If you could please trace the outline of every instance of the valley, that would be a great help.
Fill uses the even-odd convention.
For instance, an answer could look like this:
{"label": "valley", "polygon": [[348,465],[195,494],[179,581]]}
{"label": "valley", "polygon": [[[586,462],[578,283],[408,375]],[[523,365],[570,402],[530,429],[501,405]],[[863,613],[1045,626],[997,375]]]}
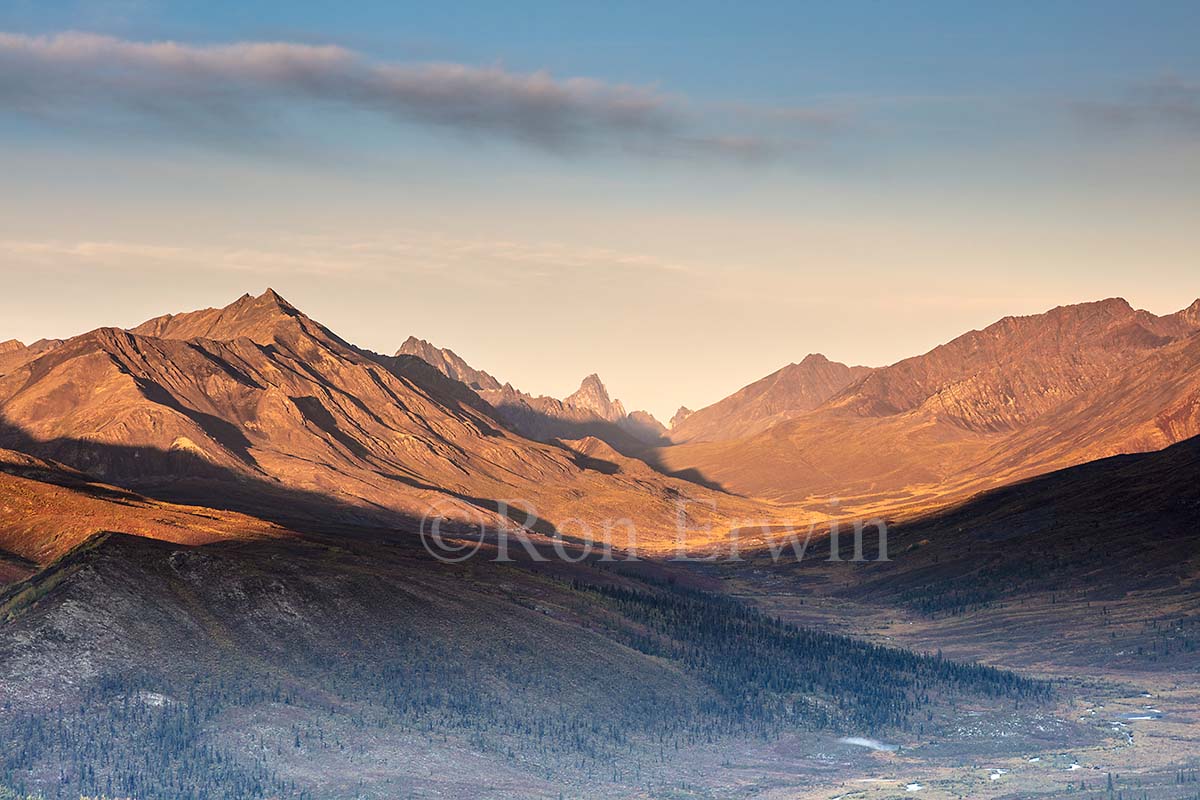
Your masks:
{"label": "valley", "polygon": [[[0,381],[0,576],[0,731],[11,746],[0,761],[0,786],[46,799],[82,797],[501,798],[639,798],[1132,797],[1190,800],[1200,760],[1195,674],[1200,667],[1200,557],[1195,546],[1200,446],[1192,431],[1193,384],[1185,375],[1154,392],[1129,390],[1140,412],[1107,437],[1128,452],[1047,470],[1042,436],[1031,461],[1016,446],[1059,418],[1107,419],[1079,392],[1045,389],[1036,403],[980,428],[974,411],[845,411],[899,380],[812,357],[680,422],[682,445],[634,437],[631,418],[594,375],[565,401],[527,396],[426,342],[410,341],[390,358],[353,346],[270,290],[224,307],[157,318],[127,331],[109,329],[6,354]],[[671,464],[677,456],[765,435],[786,443],[806,426],[818,431],[811,448],[840,434],[898,457],[903,480],[927,480],[902,464],[970,450],[980,469],[872,494],[745,496]],[[1108,302],[1001,325],[1038,351],[1037,326],[1086,326],[1069,382],[1098,386],[1126,359],[1145,359],[1119,381],[1173,373],[1196,345],[1194,313],[1153,319]],[[830,488],[840,466],[865,463],[851,448],[820,473]],[[899,435],[905,446],[891,451],[861,425]],[[996,408],[976,372],[973,410]],[[983,447],[1003,439],[1006,456],[987,459]],[[1110,335],[1094,354],[1096,314]],[[1015,386],[1025,360],[996,379]],[[932,434],[904,433],[917,414]],[[852,526],[867,521],[859,560]],[[497,390],[525,409],[492,405]],[[795,473],[779,470],[774,485],[787,488]]]}

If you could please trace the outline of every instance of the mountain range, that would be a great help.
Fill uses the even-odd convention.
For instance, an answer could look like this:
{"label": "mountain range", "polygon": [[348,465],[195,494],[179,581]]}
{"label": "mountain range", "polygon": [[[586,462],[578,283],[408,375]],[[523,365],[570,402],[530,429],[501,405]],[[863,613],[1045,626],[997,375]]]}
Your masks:
{"label": "mountain range", "polygon": [[[1078,713],[1096,687],[1031,678],[1113,669],[1176,687],[1200,654],[1195,522],[1200,511],[1200,303],[1161,318],[1114,299],[1010,318],[888,367],[845,366],[814,353],[695,413],[681,408],[669,428],[613,399],[595,374],[564,399],[529,396],[429,342],[410,337],[391,357],[356,347],[270,290],[215,308],[157,317],[131,329],[103,328],[64,340],[0,344],[0,741],[0,784],[47,796],[358,798],[408,796],[529,798],[715,796],[731,785],[787,797],[881,771],[1051,763],[1057,789],[1070,747],[1110,757],[1120,727]],[[818,531],[809,558],[778,562],[769,547],[790,522],[840,522],[866,512],[890,523],[890,560],[849,563],[854,547]],[[446,521],[454,543],[480,533],[482,558],[446,564],[421,547],[428,517]],[[530,544],[498,564],[501,529],[527,528]],[[589,547],[597,538],[614,538],[617,559]],[[731,555],[711,562],[671,559],[683,548],[692,556]]]}
{"label": "mountain range", "polygon": [[474,369],[452,350],[437,347],[424,340],[409,337],[397,352],[397,356],[414,356],[422,359],[452,379],[464,383],[495,409],[500,419],[515,431],[539,441],[572,440],[593,436],[603,440],[623,454],[632,455],[642,452],[649,446],[664,443],[666,436],[666,428],[648,412],[638,410],[628,414],[620,400],[612,399],[599,376],[593,373],[583,379],[578,390],[562,399],[528,394],[498,380],[485,371]]}
{"label": "mountain range", "polygon": [[[288,521],[301,518],[397,525],[420,519],[434,509],[448,520],[508,525],[501,502],[515,501],[510,515],[534,530],[553,531],[554,520],[571,520],[599,531],[607,521],[635,517],[644,541],[675,541],[678,503],[692,503],[695,523],[720,529],[725,516],[749,513],[753,505],[723,496],[718,504],[709,489],[638,467],[631,471],[582,444],[537,442],[510,431],[487,401],[414,356],[380,356],[352,346],[269,290],[259,297],[244,296],[227,307],[159,317],[129,330],[104,328],[71,338],[45,351],[13,351],[0,378],[0,446],[52,461],[167,502],[192,503]],[[606,399],[601,386],[586,383],[577,408],[592,422]]]}
{"label": "mountain range", "polygon": [[[1035,316],[1009,317],[922,354],[883,368],[855,371],[816,359],[781,371],[684,420],[672,434],[681,443],[656,450],[653,457],[667,472],[699,474],[733,492],[785,502],[805,502],[835,496],[864,508],[936,503],[1035,474],[1120,453],[1154,450],[1200,433],[1200,300],[1180,312],[1160,317],[1134,308],[1120,298],[1057,308]],[[782,403],[772,397],[773,386],[797,379],[803,388],[786,388]]]}

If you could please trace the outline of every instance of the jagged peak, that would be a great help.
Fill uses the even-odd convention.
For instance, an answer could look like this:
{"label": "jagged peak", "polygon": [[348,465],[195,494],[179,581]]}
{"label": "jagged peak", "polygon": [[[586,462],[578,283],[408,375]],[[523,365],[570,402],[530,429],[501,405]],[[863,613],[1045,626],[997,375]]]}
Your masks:
{"label": "jagged peak", "polygon": [[580,389],[591,387],[607,392],[603,382],[597,373],[591,373],[582,380],[580,385]]}
{"label": "jagged peak", "polygon": [[674,429],[695,412],[691,409],[685,406],[680,406],[673,416],[671,418],[668,424],[671,429]]}
{"label": "jagged peak", "polygon": [[624,408],[620,401],[611,398],[603,382],[596,373],[592,373],[583,379],[578,390],[564,399],[564,404],[594,413],[600,417],[611,421],[615,421],[626,416]]}

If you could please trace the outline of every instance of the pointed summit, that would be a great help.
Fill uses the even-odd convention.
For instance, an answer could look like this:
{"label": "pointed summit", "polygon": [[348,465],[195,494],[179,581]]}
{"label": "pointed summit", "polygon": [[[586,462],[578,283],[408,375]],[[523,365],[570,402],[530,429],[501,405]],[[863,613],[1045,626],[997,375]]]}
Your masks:
{"label": "pointed summit", "polygon": [[440,348],[423,339],[410,335],[395,353],[396,357],[407,356],[417,357],[434,367],[447,377],[460,382],[477,391],[497,391],[503,388],[499,381],[487,372],[475,369],[453,351],[447,348]]}
{"label": "pointed summit", "polygon": [[597,374],[593,373],[584,378],[578,390],[564,399],[564,404],[579,409],[589,411],[606,420],[615,422],[626,416],[625,409],[619,400],[612,400],[605,386]]}
{"label": "pointed summit", "polygon": [[256,296],[245,294],[224,308],[214,308],[154,318],[132,329],[135,334],[174,339],[202,338],[220,340],[248,338],[260,344],[271,344],[284,328],[294,327],[295,320],[306,319],[302,313],[273,289],[268,288],[263,294]]}

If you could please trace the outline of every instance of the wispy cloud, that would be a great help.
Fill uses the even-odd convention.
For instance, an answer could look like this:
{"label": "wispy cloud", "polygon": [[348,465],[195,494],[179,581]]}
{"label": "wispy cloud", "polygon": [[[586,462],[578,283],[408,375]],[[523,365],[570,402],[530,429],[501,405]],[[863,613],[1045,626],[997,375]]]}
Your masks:
{"label": "wispy cloud", "polygon": [[1086,122],[1117,128],[1125,128],[1146,126],[1165,127],[1191,134],[1200,134],[1200,82],[1188,80],[1176,75],[1166,75],[1152,81],[1137,84],[1116,99],[1100,101],[1075,101],[1070,104],[1072,111]]}
{"label": "wispy cloud", "polygon": [[610,83],[587,78],[558,78],[545,72],[517,73],[498,66],[475,66],[453,63],[380,63],[342,47],[276,42],[249,42],[209,46],[170,42],[138,42],[85,33],[32,36],[0,32],[0,111],[77,125],[104,120],[165,127],[194,136],[208,132],[234,136],[268,125],[285,108],[347,109],[381,116],[399,123],[431,126],[471,135],[497,137],[558,153],[604,150],[654,155],[721,154],[740,158],[761,156],[772,150],[770,142],[724,130],[713,131],[684,102],[653,87]]}
{"label": "wispy cloud", "polygon": [[314,235],[284,237],[250,246],[126,241],[0,239],[0,260],[21,267],[67,270],[77,269],[219,271],[272,275],[289,274],[331,275],[447,272],[475,276],[494,276],[498,281],[535,280],[554,275],[627,278],[636,274],[656,273],[674,275],[694,271],[692,266],[654,255],[549,241],[526,241],[495,239],[465,239],[424,231],[396,232],[388,237],[356,238]]}

